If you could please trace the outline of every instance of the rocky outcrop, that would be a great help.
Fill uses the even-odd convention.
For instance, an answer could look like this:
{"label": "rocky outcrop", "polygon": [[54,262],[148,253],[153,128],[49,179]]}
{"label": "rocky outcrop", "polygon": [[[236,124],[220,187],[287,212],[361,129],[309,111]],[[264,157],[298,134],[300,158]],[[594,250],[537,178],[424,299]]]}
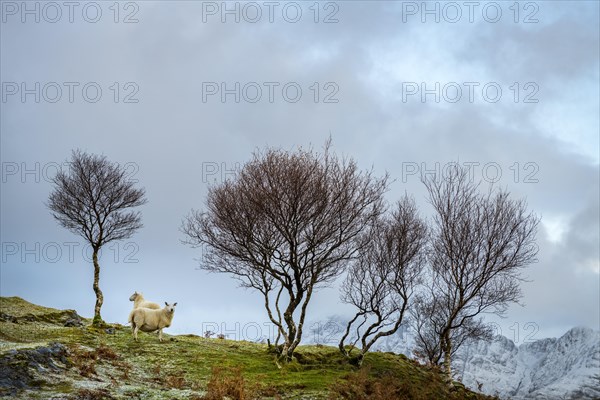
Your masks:
{"label": "rocky outcrop", "polygon": [[22,389],[29,389],[39,387],[43,382],[42,376],[52,373],[59,373],[66,369],[69,365],[67,348],[63,344],[57,343],[52,343],[47,346],[43,346],[32,349],[27,349],[11,350],[4,354],[0,358],[0,395],[12,395]]}

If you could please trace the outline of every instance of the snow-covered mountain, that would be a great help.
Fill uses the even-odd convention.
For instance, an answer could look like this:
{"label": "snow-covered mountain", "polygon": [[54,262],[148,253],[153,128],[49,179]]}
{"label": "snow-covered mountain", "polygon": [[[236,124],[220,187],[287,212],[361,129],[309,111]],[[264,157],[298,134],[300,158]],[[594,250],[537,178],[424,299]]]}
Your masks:
{"label": "snow-covered mountain", "polygon": [[[514,342],[503,336],[497,336],[490,342],[473,342],[464,344],[452,361],[455,378],[473,390],[500,397],[502,399],[587,400],[591,399],[600,400],[600,331],[576,326],[559,338],[548,338],[515,346]],[[389,351],[406,355],[412,358],[415,341],[410,328],[403,325],[395,334],[383,338],[374,345],[371,351]],[[345,325],[343,317],[334,316],[324,323],[316,323],[311,326],[317,327],[308,338],[308,342],[332,345],[336,346]]]}
{"label": "snow-covered mountain", "polygon": [[600,399],[600,331],[578,327],[570,330],[560,338],[544,339],[516,346],[512,341],[502,336],[497,336],[492,342],[478,342],[464,345],[456,356],[454,362],[456,377],[468,387],[487,394],[496,395],[503,399]]}

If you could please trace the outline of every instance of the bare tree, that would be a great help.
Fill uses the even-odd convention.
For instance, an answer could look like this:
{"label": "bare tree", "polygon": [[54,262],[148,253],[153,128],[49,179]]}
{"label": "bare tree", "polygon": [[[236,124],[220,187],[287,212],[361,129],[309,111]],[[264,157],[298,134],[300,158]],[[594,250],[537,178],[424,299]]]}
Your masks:
{"label": "bare tree", "polygon": [[[440,340],[441,335],[447,323],[447,310],[444,306],[443,294],[437,293],[428,288],[415,297],[412,306],[409,310],[411,317],[411,324],[416,337],[414,353],[417,359],[423,360],[430,365],[439,365],[444,355]],[[450,331],[450,336],[452,345],[451,354],[451,359],[463,344],[470,340],[491,340],[493,336],[493,329],[481,319],[470,318],[465,320],[461,326]]]}
{"label": "bare tree", "polygon": [[[429,200],[434,209],[434,214],[430,247],[429,262],[431,269],[431,283],[425,295],[423,319],[421,325],[416,324],[417,338],[424,347],[427,342],[429,356],[441,353],[447,380],[451,380],[451,356],[466,337],[486,336],[490,333],[476,317],[483,313],[504,314],[509,304],[518,302],[522,295],[520,287],[522,269],[533,262],[537,253],[535,237],[539,220],[534,214],[528,212],[525,200],[511,200],[507,191],[492,188],[486,193],[479,192],[479,185],[470,181],[467,169],[457,166],[448,171],[448,175],[442,179],[422,179],[429,193]],[[439,356],[434,356],[431,361],[439,361]],[[435,337],[435,344],[430,340]]]}
{"label": "bare tree", "polygon": [[98,254],[102,246],[110,242],[128,238],[142,226],[140,213],[126,210],[146,203],[144,189],[134,189],[134,183],[128,180],[126,170],[107,160],[106,157],[90,154],[76,150],[72,154],[68,169],[59,171],[53,180],[54,188],[49,197],[47,205],[53,216],[61,226],[82,237],[90,244],[93,251],[94,279],[93,287],[96,297],[93,324],[98,325],[102,324],[101,309],[103,302],[103,295],[99,285],[100,266],[98,260]]}
{"label": "bare tree", "polygon": [[328,143],[323,154],[301,149],[295,152],[268,149],[254,154],[253,159],[244,165],[236,178],[209,188],[205,212],[194,211],[184,219],[182,230],[186,237],[185,242],[194,246],[204,246],[206,253],[201,267],[212,272],[228,273],[241,282],[241,286],[257,290],[262,294],[267,314],[283,341],[280,351],[283,358],[289,361],[301,340],[307,307],[315,289],[330,282],[344,271],[349,261],[355,257],[357,250],[355,238],[382,212],[382,196],[387,187],[387,176],[379,179],[373,177],[371,172],[360,172],[354,160],[340,159],[330,153]]}
{"label": "bare tree", "polygon": [[445,319],[443,314],[444,308],[440,306],[433,296],[427,296],[432,292],[424,293],[417,294],[412,306],[409,311],[411,318],[411,325],[415,334],[415,343],[414,354],[417,359],[423,360],[432,365],[438,365],[442,358],[443,354],[439,338]]}
{"label": "bare tree", "polygon": [[[396,208],[390,216],[384,216],[378,219],[371,228],[360,237],[364,243],[356,261],[352,265],[342,286],[342,301],[352,305],[357,309],[354,317],[347,323],[345,331],[339,343],[339,349],[346,357],[350,357],[352,349],[360,340],[360,350],[355,360],[360,366],[365,355],[377,340],[395,333],[402,323],[415,287],[419,282],[424,260],[426,241],[426,224],[418,218],[415,202],[405,195],[397,204]],[[350,351],[347,350],[345,340],[350,337],[354,339]]]}

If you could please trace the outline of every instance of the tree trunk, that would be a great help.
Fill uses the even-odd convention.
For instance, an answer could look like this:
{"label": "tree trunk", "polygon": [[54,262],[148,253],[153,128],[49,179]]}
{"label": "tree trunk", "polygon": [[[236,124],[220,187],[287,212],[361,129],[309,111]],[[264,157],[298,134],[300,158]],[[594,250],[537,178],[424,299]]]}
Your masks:
{"label": "tree trunk", "polygon": [[359,312],[360,313],[356,313],[354,317],[347,323],[346,328],[344,334],[340,340],[338,347],[343,356],[344,356],[348,359],[352,350],[351,348],[350,352],[348,352],[345,347],[345,342],[346,338],[350,335],[351,328],[354,323],[360,316],[364,315],[363,313]]}
{"label": "tree trunk", "polygon": [[446,381],[449,386],[453,386],[452,381],[451,361],[452,345],[451,339],[447,336],[444,340],[444,362],[443,362]]}
{"label": "tree trunk", "polygon": [[365,355],[367,355],[363,352],[361,352],[356,358],[356,366],[360,368],[362,365],[363,361],[365,361]]}
{"label": "tree trunk", "polygon": [[296,335],[294,339],[286,348],[286,359],[288,362],[292,360],[295,350],[299,344],[301,339],[301,332],[299,335],[296,331]]}
{"label": "tree trunk", "polygon": [[103,301],[103,296],[102,292],[99,287],[100,267],[98,261],[98,253],[99,249],[93,249],[94,278],[93,289],[96,295],[96,301],[94,311],[93,325],[99,326],[103,324],[100,312]]}
{"label": "tree trunk", "polygon": [[293,353],[294,349],[293,344],[295,340],[296,336],[296,326],[292,316],[293,312],[295,308],[290,311],[293,305],[289,305],[287,309],[284,314],[284,320],[286,323],[287,329],[287,333],[284,338],[284,342],[282,351],[281,355],[281,359],[286,362],[292,361]]}
{"label": "tree trunk", "polygon": [[[295,296],[291,292],[290,295],[291,300],[286,309],[283,315],[287,328],[287,333],[284,337],[285,341],[282,352],[281,357],[284,361],[288,362],[292,361],[294,352],[300,341],[302,333],[302,325],[304,316],[306,300],[303,306],[300,318],[300,324],[297,326],[292,316],[304,297],[303,290],[299,289]],[[308,296],[310,299],[310,294]]]}
{"label": "tree trunk", "polygon": [[[299,289],[295,300],[288,308],[284,314],[284,318],[287,324],[289,333],[287,338],[289,339],[284,348],[284,355],[287,362],[292,361],[295,349],[297,348],[301,341],[303,333],[303,327],[305,319],[307,306],[311,298],[314,282],[308,287],[305,297],[303,291]],[[293,318],[293,314],[294,312],[301,303],[300,314],[298,324],[296,324]]]}

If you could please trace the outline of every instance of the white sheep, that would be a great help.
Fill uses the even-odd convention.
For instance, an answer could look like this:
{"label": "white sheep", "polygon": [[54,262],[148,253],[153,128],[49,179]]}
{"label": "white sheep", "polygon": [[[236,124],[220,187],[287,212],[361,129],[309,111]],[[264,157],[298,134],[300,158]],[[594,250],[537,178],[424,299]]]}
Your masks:
{"label": "white sheep", "polygon": [[136,291],[130,296],[129,300],[134,302],[134,309],[140,308],[142,307],[152,309],[159,309],[161,308],[159,304],[145,300],[142,294]]}
{"label": "white sheep", "polygon": [[137,308],[131,311],[129,318],[129,322],[132,326],[134,340],[137,340],[137,334],[139,330],[146,332],[153,332],[158,330],[159,334],[159,341],[162,341],[162,329],[170,327],[174,314],[176,303],[170,305],[165,302],[165,307],[159,310],[144,308]]}

